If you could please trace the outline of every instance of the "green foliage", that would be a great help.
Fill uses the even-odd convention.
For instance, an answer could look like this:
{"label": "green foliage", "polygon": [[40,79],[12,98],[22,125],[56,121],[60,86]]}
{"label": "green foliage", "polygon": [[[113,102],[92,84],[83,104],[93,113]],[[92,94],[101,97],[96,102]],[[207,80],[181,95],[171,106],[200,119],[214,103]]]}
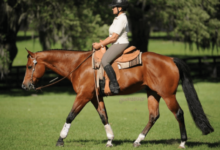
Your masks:
{"label": "green foliage", "polygon": [[[97,0],[62,0],[64,1],[56,0],[4,0],[0,0],[0,35],[2,39],[0,44],[8,51],[12,62],[17,52],[15,46],[16,35],[21,26],[25,31],[29,28],[35,32],[35,35],[38,35],[43,50],[53,48],[57,43],[62,45],[58,48],[71,49],[86,50],[91,49],[92,42],[97,42],[101,39],[108,37],[108,27],[112,22],[114,16],[111,9],[107,6],[113,0],[107,0],[103,1]],[[136,39],[137,46],[141,44],[144,50],[148,44],[150,32],[151,31],[156,28],[162,29],[167,31],[169,36],[185,42],[189,43],[192,48],[193,43],[197,44],[197,48],[212,48],[214,52],[220,44],[220,7],[219,0],[156,0],[129,0],[130,5],[129,8],[132,8],[128,12],[128,18],[130,18],[130,27],[136,29],[132,29],[132,40]],[[14,45],[6,49],[6,45]]]}
{"label": "green foliage", "polygon": [[[44,1],[36,2],[38,6],[31,6],[34,8],[31,10],[34,16],[30,19],[33,21],[34,29],[35,31],[39,32],[40,39],[42,46],[43,44],[43,49],[49,49],[52,43],[60,42],[63,48],[68,49],[84,49],[88,40],[93,36],[97,36],[99,32],[101,32],[104,27],[106,30],[106,25],[99,25],[100,21],[101,23],[100,15],[93,15],[92,8],[94,3],[87,0],[79,3],[72,1],[62,1],[56,0],[54,1]],[[105,31],[101,36],[106,36],[108,35]]]}
{"label": "green foliage", "polygon": [[[130,0],[131,4],[144,13],[144,18],[147,18],[149,25],[150,23],[152,30],[156,27],[161,29],[165,29],[168,33],[170,35],[178,39],[186,42],[190,44],[194,43],[198,44],[197,45],[198,50],[200,47],[204,49],[209,48],[220,47],[220,19],[219,15],[220,1],[218,0],[176,0],[156,0],[158,1],[150,0]],[[142,3],[141,7],[136,7]]]}

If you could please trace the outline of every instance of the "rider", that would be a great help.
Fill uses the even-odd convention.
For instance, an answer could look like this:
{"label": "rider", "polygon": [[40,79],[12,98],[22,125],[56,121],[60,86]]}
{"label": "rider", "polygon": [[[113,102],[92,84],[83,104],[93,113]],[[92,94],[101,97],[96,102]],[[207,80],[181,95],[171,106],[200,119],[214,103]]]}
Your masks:
{"label": "rider", "polygon": [[123,12],[126,11],[128,4],[127,0],[112,0],[112,2],[110,5],[111,8],[112,6],[113,14],[116,15],[116,16],[112,24],[109,29],[109,37],[99,43],[93,43],[93,48],[98,49],[112,43],[112,44],[102,57],[101,63],[108,76],[110,80],[110,88],[111,92],[115,94],[119,93],[119,89],[120,89],[117,81],[115,73],[111,65],[110,65],[116,58],[122,54],[124,50],[128,47],[129,43],[127,34],[129,31],[128,25],[128,21],[126,16],[127,15]]}

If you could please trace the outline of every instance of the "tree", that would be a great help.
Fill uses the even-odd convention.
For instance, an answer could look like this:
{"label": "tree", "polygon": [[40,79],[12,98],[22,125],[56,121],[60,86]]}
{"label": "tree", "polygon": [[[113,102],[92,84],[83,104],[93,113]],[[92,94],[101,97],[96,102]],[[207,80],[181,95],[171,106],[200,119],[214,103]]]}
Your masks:
{"label": "tree", "polygon": [[0,0],[0,68],[1,76],[2,78],[4,74],[8,73],[12,65],[12,63],[17,53],[16,41],[17,33],[18,32],[21,25],[23,23],[26,21],[27,17],[26,10],[27,12],[27,6],[25,2],[24,1],[8,0]]}
{"label": "tree", "polygon": [[167,31],[170,36],[177,38],[190,44],[195,43],[197,44],[197,48],[213,48],[220,45],[220,23],[217,9],[219,9],[219,0],[183,0],[156,0],[158,1],[150,0],[130,0],[130,7],[128,11],[131,22],[132,36],[132,43],[143,51],[147,51],[148,40],[150,32],[156,27]]}
{"label": "tree", "polygon": [[[113,17],[111,9],[107,7],[111,2],[111,0],[100,1],[98,0],[61,0],[6,0],[0,0],[0,70],[1,74],[7,73],[10,68],[17,53],[16,41],[16,37],[21,25],[28,27],[28,24],[32,24],[35,31],[39,35],[39,39],[43,50],[50,49],[52,43],[60,42],[63,48],[68,49],[88,49],[88,45],[102,37],[105,38],[108,34],[108,26],[112,23]],[[129,23],[132,34],[132,39],[131,44],[135,46],[142,51],[148,51],[148,43],[151,31],[156,27],[167,31],[168,35],[191,44],[196,43],[198,48],[213,48],[220,45],[220,10],[219,0],[157,0],[129,0],[128,16],[130,24]]]}
{"label": "tree", "polygon": [[[54,43],[60,41],[63,48],[68,49],[85,49],[86,45],[85,43],[88,43],[88,40],[100,31],[107,28],[105,24],[100,25],[100,15],[93,15],[92,9],[94,5],[93,1],[86,0],[76,1],[65,1],[61,2],[58,0],[52,1],[36,1],[37,6],[33,9],[34,16],[33,14],[33,21],[35,29],[39,34],[39,38],[42,46],[44,50],[50,49],[51,43]],[[103,36],[104,36],[108,33],[104,31]]]}
{"label": "tree", "polygon": [[16,41],[17,33],[19,30],[22,23],[27,26],[28,24],[32,24],[35,31],[39,35],[39,39],[43,50],[50,49],[51,44],[57,42],[61,42],[62,47],[66,49],[85,49],[89,40],[91,46],[91,37],[94,37],[94,33],[97,37],[102,34],[104,36],[108,34],[107,25],[104,24],[100,25],[101,20],[99,15],[94,15],[92,9],[95,3],[93,1],[85,0],[62,0],[64,1],[56,0],[0,0],[1,13],[0,20],[0,32],[1,52],[0,54],[4,54],[3,58],[9,57],[11,59],[3,59],[7,61],[2,64],[0,60],[0,70],[2,74],[6,73],[8,72],[7,68],[11,69],[10,68],[17,53]]}

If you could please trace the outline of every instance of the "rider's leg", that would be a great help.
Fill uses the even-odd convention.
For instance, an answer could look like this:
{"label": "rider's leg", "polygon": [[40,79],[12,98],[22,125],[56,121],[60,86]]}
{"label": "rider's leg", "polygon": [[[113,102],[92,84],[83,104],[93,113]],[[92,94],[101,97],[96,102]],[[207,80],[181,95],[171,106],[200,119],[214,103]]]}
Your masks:
{"label": "rider's leg", "polygon": [[115,73],[111,65],[110,64],[119,56],[120,56],[128,45],[130,43],[125,43],[127,44],[113,44],[106,52],[103,56],[102,61],[101,60],[102,65],[108,76],[110,80],[110,86],[111,92],[115,94],[119,93],[119,85],[118,85]]}

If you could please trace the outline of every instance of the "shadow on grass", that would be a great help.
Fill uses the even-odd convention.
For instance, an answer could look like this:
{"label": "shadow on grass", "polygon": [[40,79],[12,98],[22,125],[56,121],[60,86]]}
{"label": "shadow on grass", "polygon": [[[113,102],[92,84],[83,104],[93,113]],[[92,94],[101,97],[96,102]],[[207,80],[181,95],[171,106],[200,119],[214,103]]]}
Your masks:
{"label": "shadow on grass", "polygon": [[[178,145],[180,144],[180,140],[176,139],[169,139],[165,140],[153,140],[143,141],[141,142],[142,146],[143,146],[147,144],[158,145],[156,144],[173,145]],[[210,148],[213,148],[220,147],[220,141],[218,142],[212,142],[214,143],[208,142],[194,142],[188,141],[190,142],[186,142],[186,147],[187,147],[191,148],[200,146],[205,145],[206,145]],[[80,143],[84,145],[86,145],[86,143],[93,142],[95,144],[99,144],[101,143],[106,144],[107,142],[107,140],[100,140],[102,141],[98,140],[68,140],[64,142],[68,143],[72,143],[75,142]],[[130,144],[132,145],[134,141],[135,140],[130,140],[126,139],[124,140],[113,140],[113,144],[114,146],[118,146],[122,145],[126,143],[126,144]]]}
{"label": "shadow on grass", "polygon": [[[21,88],[10,88],[0,89],[0,94],[7,96],[31,96],[42,95],[50,93],[60,94],[65,93],[69,95],[76,95],[76,94],[71,85],[69,86],[60,86],[53,85],[55,86],[48,87],[38,91],[33,91],[35,90],[30,91],[26,91]],[[203,82],[214,83],[218,83],[220,82],[220,78],[216,79],[208,78],[204,79],[200,78],[201,79],[195,79],[193,80],[194,84],[197,83]],[[145,88],[134,93],[133,94],[138,93],[146,93],[146,92]],[[182,92],[182,90],[178,89],[177,88],[177,92]],[[181,82],[179,82],[179,85],[181,85]],[[132,94],[127,94],[129,95],[126,96],[130,95]]]}
{"label": "shadow on grass", "polygon": [[[191,147],[189,148],[197,147],[202,145],[206,145],[210,148],[220,147],[220,141],[218,142],[210,143],[212,142],[192,142],[188,141],[190,142],[186,142],[186,147]],[[169,139],[167,140],[156,140],[144,141],[143,144],[145,143],[145,144],[149,143],[147,144],[165,144],[167,145],[180,144],[180,140],[174,139]]]}
{"label": "shadow on grass", "polygon": [[16,96],[14,97],[23,96],[34,96],[48,94],[53,93],[60,94],[65,93],[71,95],[76,95],[76,94],[71,86],[69,87],[57,87],[56,86],[47,88],[37,91],[32,90],[30,91],[26,91],[21,88],[15,88],[4,90],[0,90],[0,92],[2,95],[9,96]]}
{"label": "shadow on grass", "polygon": [[[14,88],[10,89],[10,88],[6,90],[0,90],[0,94],[7,96],[16,96],[14,97],[23,96],[33,96],[49,94],[53,93],[56,94],[61,94],[65,93],[69,95],[76,95],[76,94],[72,87],[59,87],[53,86],[55,87],[50,87],[37,91],[32,90],[30,91],[23,90],[22,88]],[[124,95],[124,97],[129,96],[133,94],[142,93],[146,93],[145,89],[141,89],[143,90],[140,90],[134,93],[130,94]],[[177,92],[181,92],[182,90],[177,89]]]}

